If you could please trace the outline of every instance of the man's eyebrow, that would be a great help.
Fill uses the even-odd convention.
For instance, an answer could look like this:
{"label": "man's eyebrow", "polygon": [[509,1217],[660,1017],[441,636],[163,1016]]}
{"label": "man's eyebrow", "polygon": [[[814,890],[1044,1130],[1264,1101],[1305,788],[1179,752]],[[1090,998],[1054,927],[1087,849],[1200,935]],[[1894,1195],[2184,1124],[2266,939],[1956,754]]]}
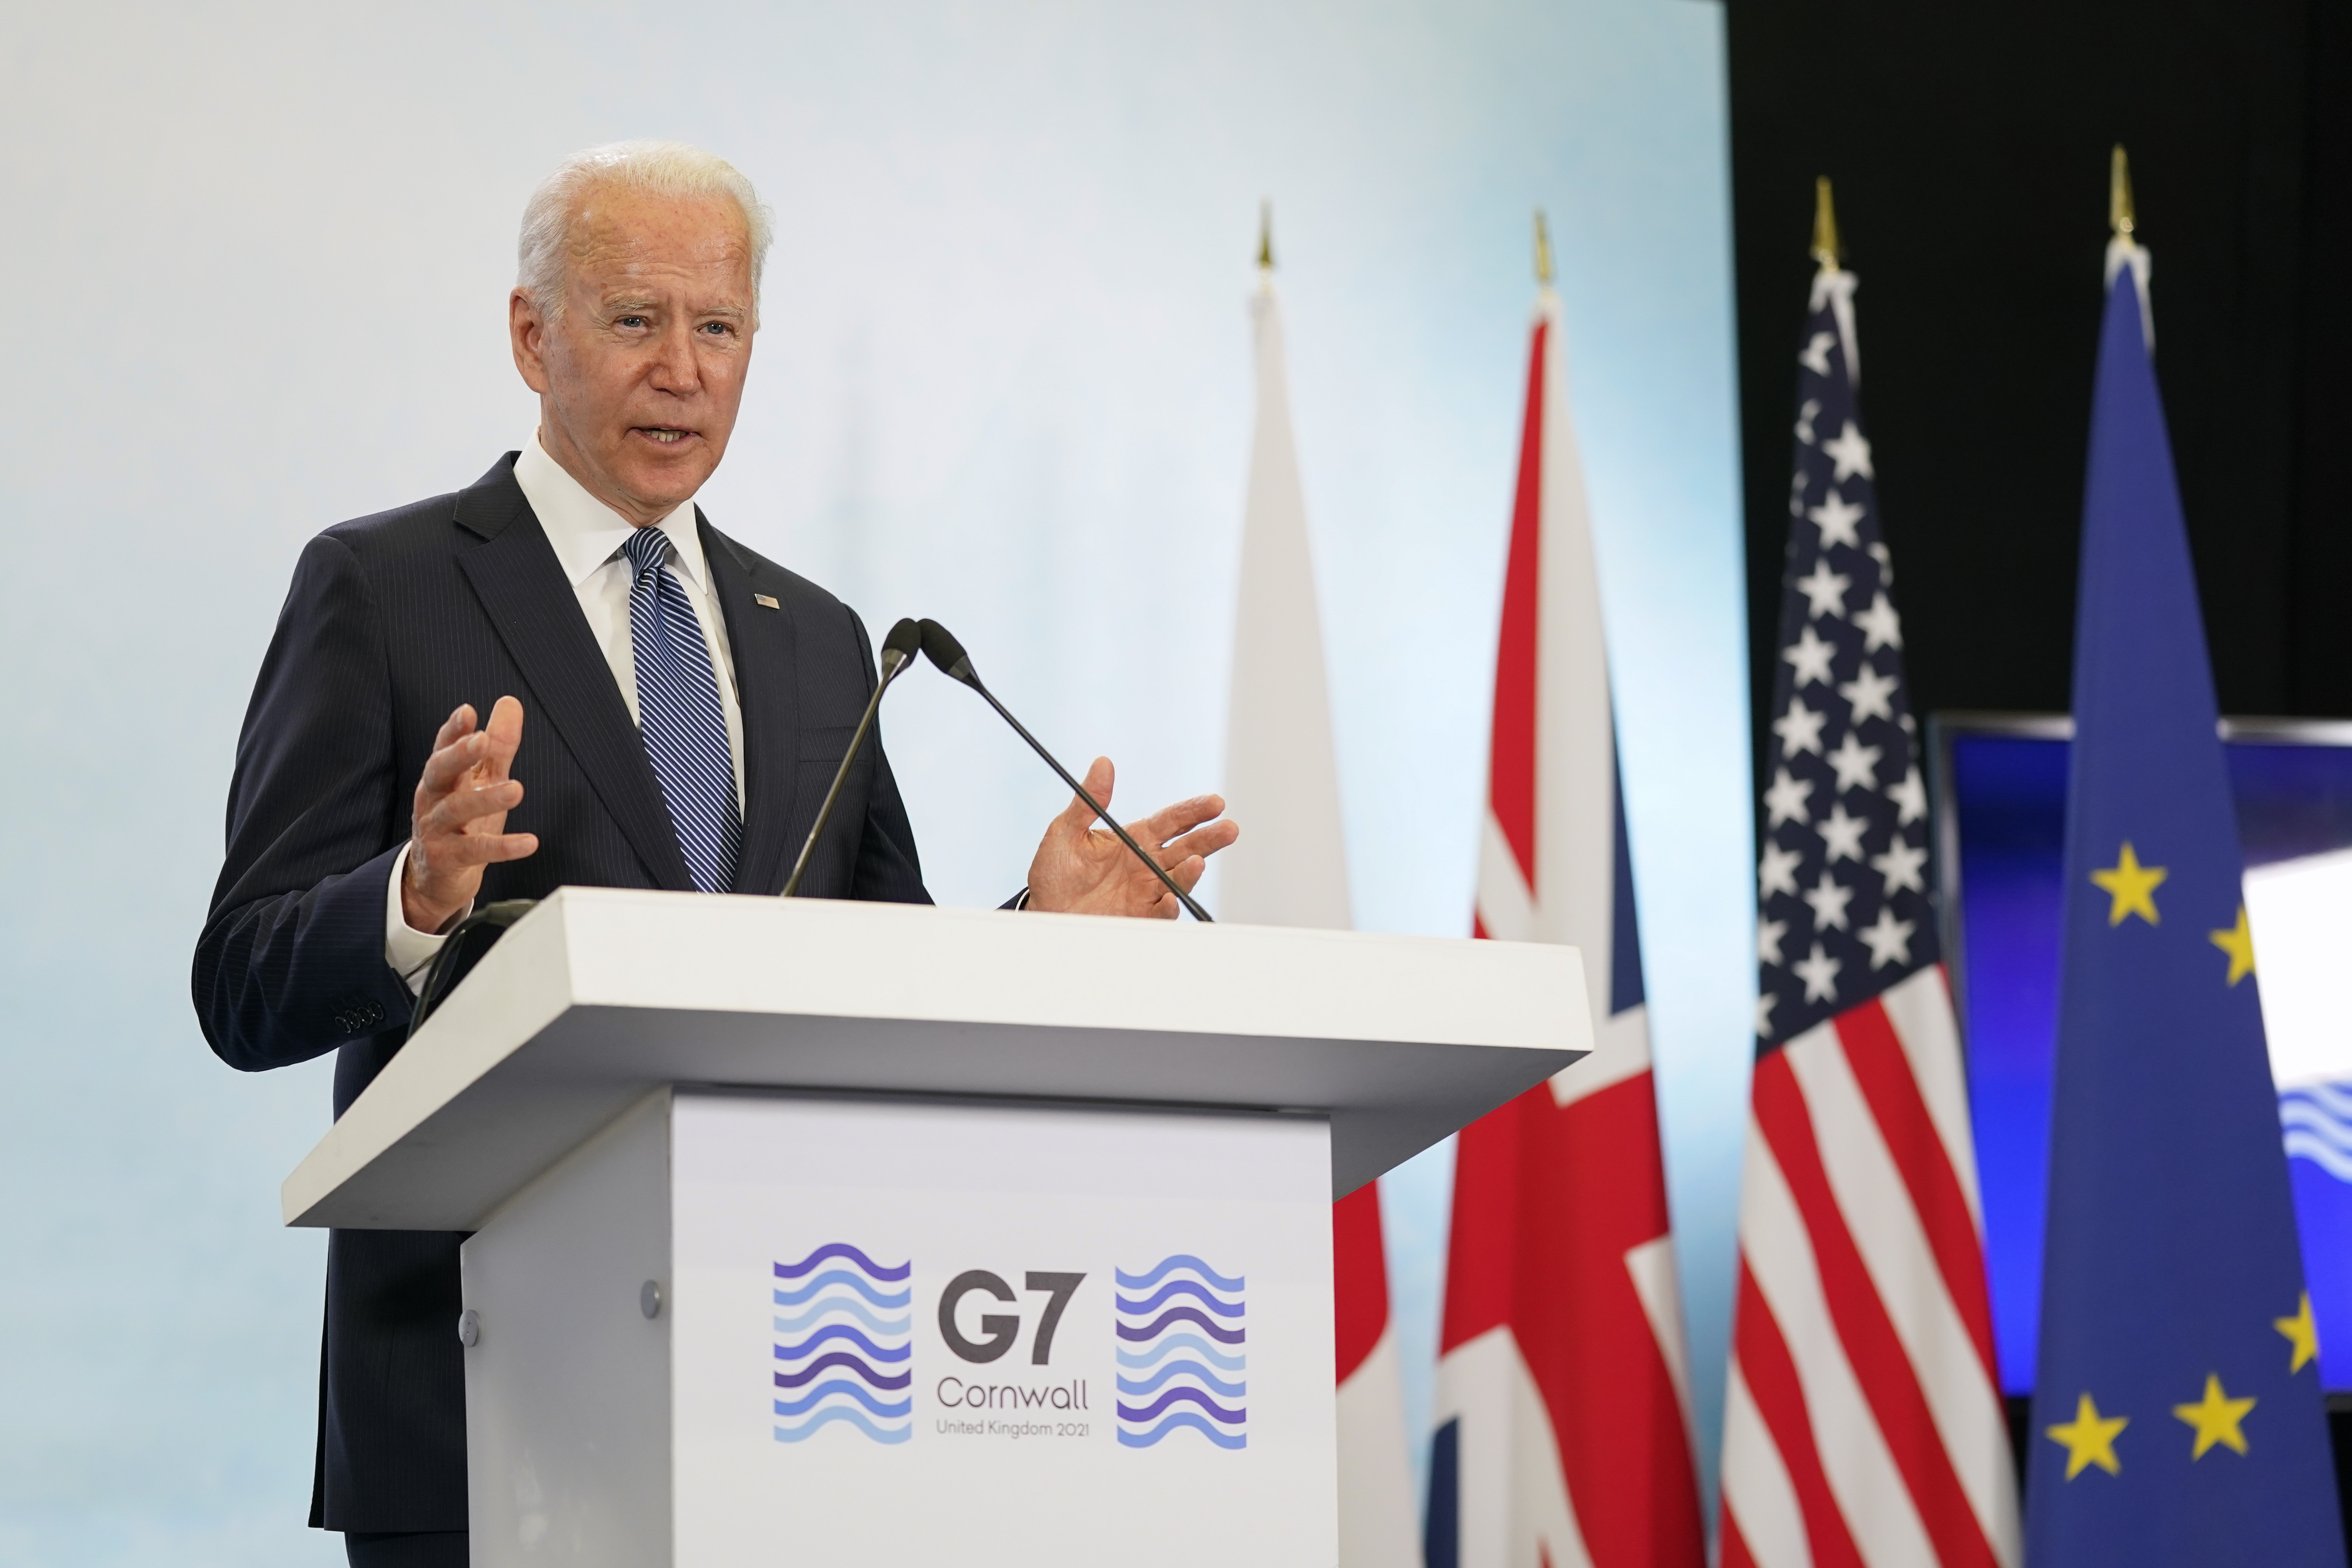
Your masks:
{"label": "man's eyebrow", "polygon": [[[661,309],[663,301],[652,297],[630,295],[609,297],[600,304],[602,311],[608,315],[645,313]],[[692,307],[685,314],[698,318],[722,318],[739,320],[749,319],[751,313],[747,307],[734,304],[715,304]]]}

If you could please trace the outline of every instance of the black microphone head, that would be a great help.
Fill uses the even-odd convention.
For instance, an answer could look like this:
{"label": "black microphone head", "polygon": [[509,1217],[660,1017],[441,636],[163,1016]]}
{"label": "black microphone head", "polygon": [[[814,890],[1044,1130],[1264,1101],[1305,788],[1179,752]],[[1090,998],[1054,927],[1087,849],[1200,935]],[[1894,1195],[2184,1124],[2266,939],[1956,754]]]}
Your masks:
{"label": "black microphone head", "polygon": [[937,621],[926,618],[920,623],[921,643],[924,654],[947,675],[962,683],[978,687],[978,677],[961,643]]}
{"label": "black microphone head", "polygon": [[880,653],[880,664],[883,674],[887,676],[913,657],[923,641],[921,627],[914,618],[902,618],[892,626],[883,643]]}

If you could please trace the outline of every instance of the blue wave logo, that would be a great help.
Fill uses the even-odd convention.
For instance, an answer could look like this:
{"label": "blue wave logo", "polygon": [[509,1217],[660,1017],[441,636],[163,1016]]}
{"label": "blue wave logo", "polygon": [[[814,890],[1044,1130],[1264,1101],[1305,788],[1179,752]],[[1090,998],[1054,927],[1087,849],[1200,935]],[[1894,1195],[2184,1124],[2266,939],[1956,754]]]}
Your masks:
{"label": "blue wave logo", "polygon": [[884,1268],[854,1246],[837,1242],[818,1247],[796,1264],[774,1264],[774,1439],[787,1444],[803,1441],[831,1424],[851,1424],[875,1442],[901,1445],[911,1436],[911,1262]]}
{"label": "blue wave logo", "polygon": [[2320,1166],[2337,1181],[2352,1186],[2352,1084],[2312,1084],[2281,1092],[2280,1110],[2285,1151],[2291,1158],[2304,1158]]}
{"label": "blue wave logo", "polygon": [[1194,1429],[1221,1449],[1246,1448],[1244,1277],[1223,1277],[1197,1257],[1177,1253],[1140,1275],[1117,1270],[1118,1441],[1126,1448],[1150,1448],[1179,1429]]}

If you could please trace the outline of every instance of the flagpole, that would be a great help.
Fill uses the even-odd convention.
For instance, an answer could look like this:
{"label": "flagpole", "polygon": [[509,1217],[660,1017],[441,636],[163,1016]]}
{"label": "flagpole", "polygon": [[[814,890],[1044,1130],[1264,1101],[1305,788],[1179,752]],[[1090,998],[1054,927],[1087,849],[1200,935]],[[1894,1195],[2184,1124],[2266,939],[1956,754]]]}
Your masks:
{"label": "flagpole", "polygon": [[1827,175],[1816,178],[1816,206],[1810,254],[1825,271],[1837,271],[1840,266],[1841,250],[1834,213],[1832,181]]}
{"label": "flagpole", "polygon": [[1853,296],[1858,280],[1842,266],[1843,248],[1835,216],[1832,180],[1826,175],[1818,175],[1815,183],[1815,213],[1809,253],[1818,265],[1808,310],[1819,310],[1826,303],[1832,309],[1846,360],[1846,374],[1853,386],[1859,386],[1859,356],[1854,327]]}
{"label": "flagpole", "polygon": [[2112,287],[2122,267],[2130,267],[2140,304],[2144,344],[2152,354],[2154,344],[2152,305],[2147,293],[2153,262],[2147,250],[2137,239],[2136,208],[2126,151],[2121,142],[2113,145],[2110,165],[2109,217],[2111,232],[2105,269],[2107,285]]}

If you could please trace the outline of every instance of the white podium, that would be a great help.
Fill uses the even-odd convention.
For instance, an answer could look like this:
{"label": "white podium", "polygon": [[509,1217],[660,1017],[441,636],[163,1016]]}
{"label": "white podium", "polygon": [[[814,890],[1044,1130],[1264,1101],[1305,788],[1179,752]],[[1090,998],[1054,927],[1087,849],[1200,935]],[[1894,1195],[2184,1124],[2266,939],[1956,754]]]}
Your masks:
{"label": "white podium", "polygon": [[463,1252],[470,1513],[475,1563],[702,1568],[747,1563],[1328,1564],[1337,1559],[1329,1202],[1566,1066],[1591,1047],[1580,965],[1566,947],[777,899],[566,888],[518,924],[283,1184],[289,1225],[472,1230]]}

